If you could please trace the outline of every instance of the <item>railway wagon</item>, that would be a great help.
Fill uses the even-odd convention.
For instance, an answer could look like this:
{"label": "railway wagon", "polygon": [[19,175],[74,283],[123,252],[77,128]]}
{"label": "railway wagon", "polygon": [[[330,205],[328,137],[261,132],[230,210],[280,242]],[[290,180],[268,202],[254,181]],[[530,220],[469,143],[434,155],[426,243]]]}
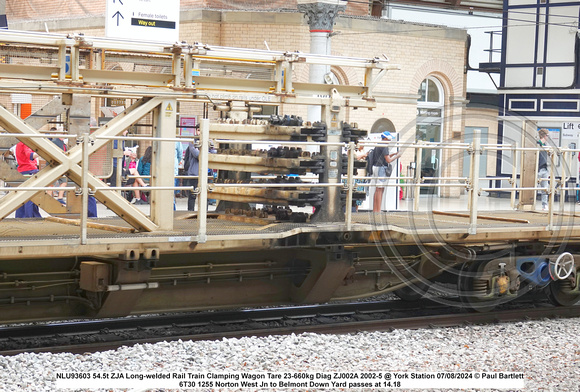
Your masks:
{"label": "railway wagon", "polygon": [[[553,170],[549,188],[521,185],[536,149],[525,147],[466,144],[403,142],[390,144],[422,156],[423,149],[445,149],[471,153],[471,177],[448,180],[468,193],[469,209],[463,212],[419,210],[419,188],[427,184],[421,173],[399,179],[415,194],[415,204],[407,211],[353,212],[352,204],[366,195],[356,190],[354,172],[362,165],[353,158],[357,144],[380,145],[366,140],[366,132],[343,120],[346,108],[374,109],[373,87],[387,72],[398,68],[384,60],[320,56],[290,52],[258,51],[182,43],[168,46],[91,37],[1,31],[0,86],[4,94],[32,94],[47,104],[24,119],[0,106],[0,141],[5,149],[20,139],[44,159],[43,169],[31,176],[21,176],[6,158],[0,163],[4,195],[0,199],[0,321],[9,322],[86,317],[111,317],[146,313],[296,303],[318,303],[394,292],[404,299],[413,300],[433,289],[443,293],[443,300],[482,311],[540,289],[557,305],[572,305],[578,300],[579,234],[575,224],[576,215],[556,203],[556,196],[566,192],[566,170]],[[520,208],[484,214],[478,211],[479,183],[479,157],[484,151],[508,147],[521,157],[522,180],[509,189],[514,197],[519,192]],[[149,206],[132,205],[123,193],[136,188],[107,183],[115,160],[123,158],[119,146],[136,142],[153,147],[149,187],[140,189],[149,194]],[[292,82],[294,67],[323,64],[351,67],[364,74],[364,86],[317,85]],[[199,149],[199,172],[196,186],[175,184],[175,143],[190,143]],[[322,120],[311,124],[293,115],[258,118],[260,107],[281,105],[321,105]],[[550,210],[538,213],[522,202],[526,192],[547,191],[550,196]],[[173,210],[175,190],[195,192],[198,202],[197,212]],[[41,219],[16,219],[10,214],[29,200],[46,212]],[[48,194],[53,182],[64,175],[69,181],[66,206]],[[93,113],[109,102],[129,103],[109,118],[90,124]],[[187,113],[187,107],[202,113],[198,128],[179,123],[177,114]],[[550,159],[570,160],[572,151],[550,150]],[[69,148],[65,153],[47,138],[67,137]],[[98,202],[101,216],[89,218],[88,207],[94,197]],[[54,123],[62,124],[64,135],[48,134],[44,131]],[[207,212],[207,198],[219,200],[217,211]],[[208,168],[219,171],[218,179],[208,178]],[[210,153],[210,138],[217,148]],[[260,79],[249,77],[259,71]]]}

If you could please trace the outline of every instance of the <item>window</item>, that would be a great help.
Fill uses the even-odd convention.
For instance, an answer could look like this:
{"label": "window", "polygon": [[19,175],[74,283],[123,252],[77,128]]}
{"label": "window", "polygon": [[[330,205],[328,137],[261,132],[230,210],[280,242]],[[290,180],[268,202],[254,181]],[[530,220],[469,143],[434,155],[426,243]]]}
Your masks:
{"label": "window", "polygon": [[428,104],[444,104],[442,99],[443,95],[441,91],[442,90],[440,82],[436,79],[431,77],[427,77],[421,84],[418,92],[420,96],[417,103]]}
{"label": "window", "polygon": [[[443,130],[444,96],[442,85],[435,77],[429,77],[421,82],[418,92],[419,96],[417,103],[416,136],[416,140],[437,143],[442,141]],[[441,151],[438,149],[424,149],[422,153],[421,162],[421,173],[422,177],[440,177],[440,167]],[[421,193],[426,194],[432,194],[436,192],[436,187],[421,187]],[[425,184],[437,183],[438,180],[425,179]]]}

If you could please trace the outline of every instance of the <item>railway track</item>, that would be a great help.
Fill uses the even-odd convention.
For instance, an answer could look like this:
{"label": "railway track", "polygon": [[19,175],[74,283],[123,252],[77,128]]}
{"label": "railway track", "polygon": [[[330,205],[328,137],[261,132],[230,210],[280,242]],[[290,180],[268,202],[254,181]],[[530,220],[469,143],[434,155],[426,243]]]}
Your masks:
{"label": "railway track", "polygon": [[458,308],[444,307],[428,300],[413,303],[396,301],[258,309],[217,312],[203,312],[175,315],[165,315],[103,320],[79,321],[37,325],[7,326],[0,328],[0,355],[8,356],[22,353],[59,352],[83,353],[110,350],[129,345],[176,340],[211,340],[249,336],[281,335],[306,332],[339,334],[366,331],[386,331],[396,329],[413,329],[524,321],[549,318],[565,318],[580,317],[580,306],[557,307],[535,302],[520,303],[516,309],[513,305],[492,312],[482,313],[469,312]]}

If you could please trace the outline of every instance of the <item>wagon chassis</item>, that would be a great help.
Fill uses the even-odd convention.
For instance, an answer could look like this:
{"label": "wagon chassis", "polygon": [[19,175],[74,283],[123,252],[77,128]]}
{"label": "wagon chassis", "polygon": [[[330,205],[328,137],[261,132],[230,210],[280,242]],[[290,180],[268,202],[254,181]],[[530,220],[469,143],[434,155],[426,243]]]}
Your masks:
{"label": "wagon chassis", "polygon": [[[417,295],[430,281],[456,279],[468,306],[483,309],[537,287],[551,287],[551,297],[556,303],[568,305],[580,298],[578,281],[580,261],[577,256],[580,232],[574,225],[575,216],[556,209],[555,194],[566,190],[563,180],[558,188],[554,172],[549,185],[550,209],[546,214],[526,210],[497,212],[486,217],[477,210],[479,157],[484,149],[511,148],[515,153],[532,154],[532,147],[481,145],[477,139],[472,144],[400,143],[396,146],[416,150],[418,160],[423,149],[469,150],[471,158],[471,176],[453,185],[465,187],[471,205],[467,213],[418,212],[419,188],[425,184],[419,173],[403,181],[414,192],[416,204],[411,212],[353,213],[350,208],[354,195],[354,151],[365,132],[343,121],[346,108],[374,109],[373,89],[387,71],[399,68],[384,60],[329,57],[287,52],[259,51],[201,45],[136,43],[92,37],[0,31],[7,62],[0,64],[0,89],[5,93],[26,93],[58,95],[55,102],[24,120],[0,106],[1,140],[17,137],[46,160],[47,166],[15,187],[2,187],[8,194],[0,199],[0,319],[5,322],[73,317],[110,317],[130,314],[284,303],[317,303],[339,298],[355,298],[414,287]],[[240,151],[255,143],[269,142],[283,146],[318,146],[320,155],[303,167],[299,160],[280,160],[273,173],[292,173],[283,166],[293,165],[316,175],[301,184],[209,183],[207,173],[210,160],[207,148],[212,134],[218,143]],[[282,192],[253,192],[249,189],[284,189],[301,203],[299,193],[306,189],[316,211],[306,223],[213,219],[203,207],[194,217],[173,211],[173,192],[179,189],[196,191],[200,206],[205,206],[211,190],[233,188],[236,192],[222,192],[224,200],[276,204]],[[149,140],[153,148],[150,211],[148,215],[121,196],[122,187],[109,187],[92,169],[89,157],[111,146],[113,140]],[[294,125],[257,124],[249,122],[254,107],[261,105],[322,105],[322,123]],[[322,64],[356,68],[365,76],[363,86],[334,86],[298,83],[291,80],[295,67]],[[183,103],[201,103],[232,115],[233,123],[221,124],[203,118],[198,137],[176,138],[177,107]],[[191,142],[200,147],[199,187],[174,187],[173,160],[175,142]],[[270,70],[270,80],[193,75],[188,70],[217,62],[227,67],[240,63]],[[133,104],[106,124],[89,129],[90,100],[103,98],[131,99]],[[60,112],[81,114],[67,118],[68,137],[78,142],[65,154],[39,130]],[[64,207],[44,195],[50,184],[65,174],[74,184],[77,208]],[[231,156],[212,159],[212,165],[227,172],[263,169],[271,160]],[[107,59],[116,56],[137,63],[150,60],[166,65],[161,73],[106,70]],[[34,200],[51,215],[68,214],[64,219],[15,219],[6,217],[28,200]],[[116,216],[89,219],[87,206],[92,195]],[[125,137],[120,135],[146,117],[150,119],[151,134]],[[563,267],[562,279],[545,279],[544,269],[551,273]],[[23,53],[34,53],[28,64],[17,64]],[[540,187],[514,187],[509,191],[539,191]]]}

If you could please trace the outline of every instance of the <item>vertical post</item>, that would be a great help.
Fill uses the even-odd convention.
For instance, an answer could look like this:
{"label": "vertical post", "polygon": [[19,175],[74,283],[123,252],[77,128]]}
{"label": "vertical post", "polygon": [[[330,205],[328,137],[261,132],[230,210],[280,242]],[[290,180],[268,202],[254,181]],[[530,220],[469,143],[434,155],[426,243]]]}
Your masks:
{"label": "vertical post", "polygon": [[[339,94],[336,89],[332,89],[330,102],[327,102],[322,108],[322,119],[327,125],[327,142],[332,143],[341,143],[342,137],[341,121],[344,117],[345,105],[345,100]],[[341,196],[341,189],[336,186],[323,188],[323,201],[322,205],[313,216],[311,222],[339,222],[344,221],[345,217],[342,209]],[[340,184],[341,180],[342,146],[335,144],[331,145],[322,145],[320,149],[321,153],[325,158],[324,167],[324,172],[318,176],[321,183]]]}
{"label": "vertical post", "polygon": [[[534,170],[535,174],[534,179],[534,188],[538,188],[540,187],[541,180],[538,176],[539,166],[539,156],[540,151],[537,151],[534,162]],[[537,191],[538,190],[534,189],[533,194],[532,210],[535,209],[535,206],[537,198]]]}
{"label": "vertical post", "polygon": [[548,207],[549,223],[547,229],[552,231],[553,227],[554,210],[553,212],[554,204],[554,200],[556,189],[555,167],[554,156],[555,151],[551,147],[548,153],[550,161],[550,177],[549,188],[548,203]]}
{"label": "vertical post", "polygon": [[[519,184],[520,188],[523,188],[525,179],[524,176],[524,160],[528,154],[526,150],[521,150],[520,153],[519,158],[520,180]],[[520,189],[519,196],[518,209],[523,209],[524,190]],[[525,142],[525,137],[523,134],[519,145],[523,148],[527,146]],[[525,125],[522,126],[522,132],[526,131],[525,130]],[[535,187],[538,185],[534,182],[532,186]],[[533,197],[535,201],[535,191]],[[530,193],[527,190],[526,193]]]}
{"label": "vertical post", "polygon": [[512,143],[512,156],[513,162],[511,182],[511,186],[513,189],[511,192],[511,200],[510,204],[512,209],[516,208],[515,200],[516,201],[517,174],[517,170],[518,166],[517,165],[519,158],[520,153],[517,149],[517,143]]}
{"label": "vertical post", "polygon": [[87,232],[88,210],[88,200],[89,194],[88,185],[89,147],[89,133],[83,133],[82,138],[82,162],[81,195],[81,201],[82,205],[81,212],[81,244],[83,245],[87,244]]}
{"label": "vertical post", "polygon": [[198,185],[200,192],[198,196],[198,217],[197,221],[198,225],[198,243],[205,243],[207,240],[207,198],[208,176],[209,137],[209,119],[205,118],[200,120],[200,143]]}
{"label": "vertical post", "polygon": [[172,66],[172,70],[174,77],[174,86],[176,87],[180,87],[181,83],[181,63],[182,65],[181,51],[180,51],[176,53],[173,53]]}
{"label": "vertical post", "polygon": [[75,44],[71,46],[70,53],[70,65],[71,81],[76,82],[78,82],[80,77],[79,66],[80,56],[78,42],[75,42]]}
{"label": "vertical post", "polygon": [[[520,176],[520,186],[524,188],[538,188],[537,175],[538,169],[537,164],[538,156],[538,152],[535,138],[533,136],[537,134],[537,125],[533,122],[524,120],[522,123],[522,133],[520,145],[526,149],[522,151],[521,155]],[[530,210],[534,208],[536,196],[536,190],[520,190],[520,195],[518,209],[523,210]]]}
{"label": "vertical post", "polygon": [[100,68],[97,69],[106,69],[106,56],[105,52],[100,51],[102,52],[98,53],[100,54]]}
{"label": "vertical post", "polygon": [[473,151],[471,171],[470,211],[470,221],[469,234],[476,234],[477,230],[478,199],[479,179],[479,170],[481,149],[480,130],[474,130]]}
{"label": "vertical post", "polygon": [[493,49],[494,39],[493,41],[494,35],[494,31],[491,31],[490,33],[489,52],[489,60],[488,58],[489,63],[493,62]]}
{"label": "vertical post", "polygon": [[293,92],[292,78],[293,76],[293,63],[287,61],[285,69],[284,84],[285,92],[288,94],[292,94]]}
{"label": "vertical post", "polygon": [[[310,51],[315,54],[326,54],[327,44],[326,42],[330,33],[323,31],[324,32],[316,31],[311,33],[311,38]],[[309,72],[309,83],[323,84],[325,79],[324,79],[327,72],[327,66],[322,64],[311,64]],[[320,121],[324,121],[322,113],[322,109],[320,105],[308,105],[307,119],[311,122]]]}
{"label": "vertical post", "polygon": [[566,151],[561,154],[561,164],[562,168],[561,175],[560,186],[555,188],[560,193],[559,204],[559,212],[563,214],[564,208],[564,204],[566,200],[566,192],[568,191],[562,189],[567,187],[566,185],[569,180],[569,170],[566,169],[570,167],[569,165],[571,162],[569,163],[571,156],[571,152]]}
{"label": "vertical post", "polygon": [[[572,173],[571,169],[573,161],[574,155],[573,151],[567,151],[562,154],[562,172],[561,176],[562,180],[560,184],[561,190],[562,196],[561,194],[560,212],[563,213],[565,206],[566,201],[567,201],[570,194],[568,188],[568,184],[571,178]],[[574,201],[575,199],[575,193],[574,195]]]}
{"label": "vertical post", "polygon": [[284,83],[284,76],[283,78],[284,70],[284,65],[287,64],[283,61],[277,61],[276,63],[274,75],[274,80],[276,88],[276,92],[277,94],[281,94],[283,89]]}
{"label": "vertical post", "polygon": [[102,69],[102,55],[101,51],[97,50],[91,49],[91,56],[90,69]]}
{"label": "vertical post", "polygon": [[421,182],[421,164],[423,148],[419,147],[416,151],[415,166],[416,166],[415,171],[414,188],[413,190],[414,194],[414,198],[413,203],[414,201],[413,211],[417,212],[419,209],[420,186]]}
{"label": "vertical post", "polygon": [[58,80],[61,81],[65,81],[66,77],[66,55],[67,47],[64,43],[59,46],[58,58],[58,62],[57,64],[59,69]]}
{"label": "vertical post", "polygon": [[[304,13],[310,29],[310,53],[327,55],[330,54],[330,39],[332,32],[335,19],[339,12],[346,10],[346,5],[337,0],[298,0],[297,7],[299,11]],[[324,77],[330,70],[327,65],[317,64],[310,64],[309,83],[324,83]],[[308,110],[308,121],[314,122],[322,119],[322,110],[320,106],[309,105]]]}
{"label": "vertical post", "polygon": [[347,192],[346,211],[346,227],[347,231],[351,231],[352,221],[352,207],[353,197],[354,181],[353,174],[354,168],[355,146],[355,142],[349,142],[348,147],[348,155],[347,178]]}
{"label": "vertical post", "polygon": [[184,58],[184,72],[185,88],[191,88],[193,79],[192,75],[193,69],[193,62],[192,55],[188,53],[187,53]]}
{"label": "vertical post", "polygon": [[364,86],[369,88],[367,89],[368,93],[367,98],[368,99],[372,98],[372,93],[373,77],[373,68],[369,66],[370,67],[366,68],[365,73]]}
{"label": "vertical post", "polygon": [[[169,231],[173,229],[173,212],[174,190],[170,188],[174,188],[175,150],[175,142],[165,141],[154,141],[152,147],[153,149],[151,171],[151,186],[169,188],[161,190],[151,190],[151,220],[158,226],[159,230]],[[153,112],[153,136],[163,138],[176,138],[176,111],[177,101],[174,99],[165,99]]]}
{"label": "vertical post", "polygon": [[[473,141],[469,150],[467,151],[470,156],[469,178],[467,184],[468,184],[467,189],[468,196],[467,199],[467,207],[468,211],[471,211],[472,203],[472,195],[474,187],[473,182],[473,172],[474,162],[475,148],[475,144]],[[473,136],[475,139],[475,132]]]}

